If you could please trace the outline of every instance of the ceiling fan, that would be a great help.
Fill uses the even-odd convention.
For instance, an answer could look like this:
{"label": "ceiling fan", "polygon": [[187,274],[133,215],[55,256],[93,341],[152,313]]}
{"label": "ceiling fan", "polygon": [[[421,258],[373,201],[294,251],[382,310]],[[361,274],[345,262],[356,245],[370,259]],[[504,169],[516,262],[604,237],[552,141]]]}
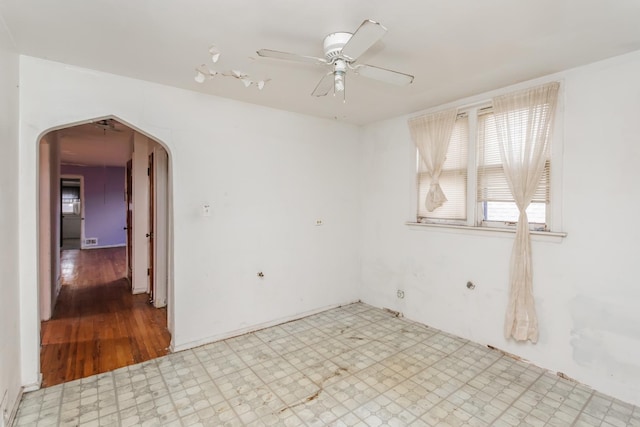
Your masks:
{"label": "ceiling fan", "polygon": [[367,18],[354,33],[342,32],[331,33],[324,38],[323,46],[324,50],[324,58],[307,56],[267,49],[258,50],[257,54],[262,57],[287,60],[329,66],[331,71],[323,77],[312,92],[312,96],[326,96],[333,87],[334,93],[343,92],[344,98],[345,84],[345,77],[348,70],[352,70],[359,75],[387,83],[399,85],[407,85],[413,82],[414,76],[404,73],[366,64],[356,64],[358,58],[384,36],[388,30],[379,23]]}

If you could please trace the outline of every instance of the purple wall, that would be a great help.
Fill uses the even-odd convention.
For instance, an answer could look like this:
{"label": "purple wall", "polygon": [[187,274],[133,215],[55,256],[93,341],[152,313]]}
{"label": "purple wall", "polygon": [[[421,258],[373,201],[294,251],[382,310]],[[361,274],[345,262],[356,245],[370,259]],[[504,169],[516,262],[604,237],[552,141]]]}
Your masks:
{"label": "purple wall", "polygon": [[61,165],[61,175],[80,175],[84,177],[84,208],[85,238],[98,238],[98,246],[126,245],[126,233],[124,229],[126,225],[125,178],[125,167],[89,167]]}

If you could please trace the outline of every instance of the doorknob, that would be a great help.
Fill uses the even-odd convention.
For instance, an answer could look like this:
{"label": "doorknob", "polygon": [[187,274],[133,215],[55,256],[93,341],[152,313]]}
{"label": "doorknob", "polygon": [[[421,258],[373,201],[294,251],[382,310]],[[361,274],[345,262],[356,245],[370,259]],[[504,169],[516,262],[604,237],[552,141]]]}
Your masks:
{"label": "doorknob", "polygon": [[144,236],[149,237],[153,237],[153,233],[148,233]]}
{"label": "doorknob", "polygon": [[123,227],[123,230],[127,230],[127,227]]}

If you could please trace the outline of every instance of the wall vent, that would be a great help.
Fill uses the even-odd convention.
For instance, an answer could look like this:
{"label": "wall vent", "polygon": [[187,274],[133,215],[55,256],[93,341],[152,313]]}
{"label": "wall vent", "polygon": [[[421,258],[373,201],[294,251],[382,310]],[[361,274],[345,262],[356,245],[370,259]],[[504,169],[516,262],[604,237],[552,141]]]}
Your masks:
{"label": "wall vent", "polygon": [[86,238],[84,241],[84,245],[87,246],[97,246],[98,244],[98,238]]}

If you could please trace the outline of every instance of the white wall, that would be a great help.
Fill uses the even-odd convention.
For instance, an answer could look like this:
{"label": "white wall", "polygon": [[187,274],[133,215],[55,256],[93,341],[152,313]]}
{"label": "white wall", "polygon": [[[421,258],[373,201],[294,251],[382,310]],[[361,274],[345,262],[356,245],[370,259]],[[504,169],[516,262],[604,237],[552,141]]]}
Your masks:
{"label": "white wall", "polygon": [[[506,341],[502,334],[508,289],[508,265],[513,235],[497,235],[405,226],[405,221],[415,221],[415,196],[413,191],[415,156],[406,123],[407,116],[372,124],[362,129],[363,163],[362,288],[360,294],[367,303],[402,311],[405,316],[483,344],[489,344],[525,358],[538,365],[567,375],[623,400],[640,405],[640,291],[637,268],[639,256],[640,227],[636,217],[640,207],[640,78],[640,52],[568,71],[553,77],[562,79],[564,89],[563,134],[557,136],[565,143],[561,174],[556,167],[553,179],[561,181],[563,222],[559,229],[569,234],[565,239],[538,239],[533,242],[534,290],[541,338],[536,345]],[[405,291],[405,300],[396,299],[397,288]],[[486,94],[459,103],[490,99]],[[474,291],[468,290],[465,285],[469,279],[477,285]]]}
{"label": "white wall", "polygon": [[[359,281],[359,171],[356,167],[360,154],[357,128],[343,123],[260,107],[78,68],[29,57],[21,57],[21,103],[20,166],[24,173],[21,177],[20,232],[21,248],[20,273],[23,350],[23,383],[36,382],[38,370],[36,189],[37,177],[37,143],[39,136],[49,128],[103,116],[114,115],[165,143],[171,157],[173,244],[173,282],[170,286],[169,314],[174,313],[173,346],[179,349],[224,336],[237,331],[358,299],[355,284]],[[201,216],[204,202],[212,205],[211,217]],[[324,225],[315,227],[315,219],[323,219]],[[256,276],[259,271],[265,272],[263,280]]]}
{"label": "white wall", "polygon": [[0,234],[3,240],[0,249],[0,342],[2,346],[0,353],[0,425],[8,422],[8,416],[14,408],[19,395],[21,382],[20,373],[20,349],[19,298],[20,294],[18,268],[18,248],[20,243],[18,232],[19,214],[18,210],[19,196],[18,178],[19,171],[18,166],[19,162],[18,141],[19,106],[18,101],[19,60],[13,49],[10,39],[3,26],[0,23],[0,147],[1,153],[0,160]]}

